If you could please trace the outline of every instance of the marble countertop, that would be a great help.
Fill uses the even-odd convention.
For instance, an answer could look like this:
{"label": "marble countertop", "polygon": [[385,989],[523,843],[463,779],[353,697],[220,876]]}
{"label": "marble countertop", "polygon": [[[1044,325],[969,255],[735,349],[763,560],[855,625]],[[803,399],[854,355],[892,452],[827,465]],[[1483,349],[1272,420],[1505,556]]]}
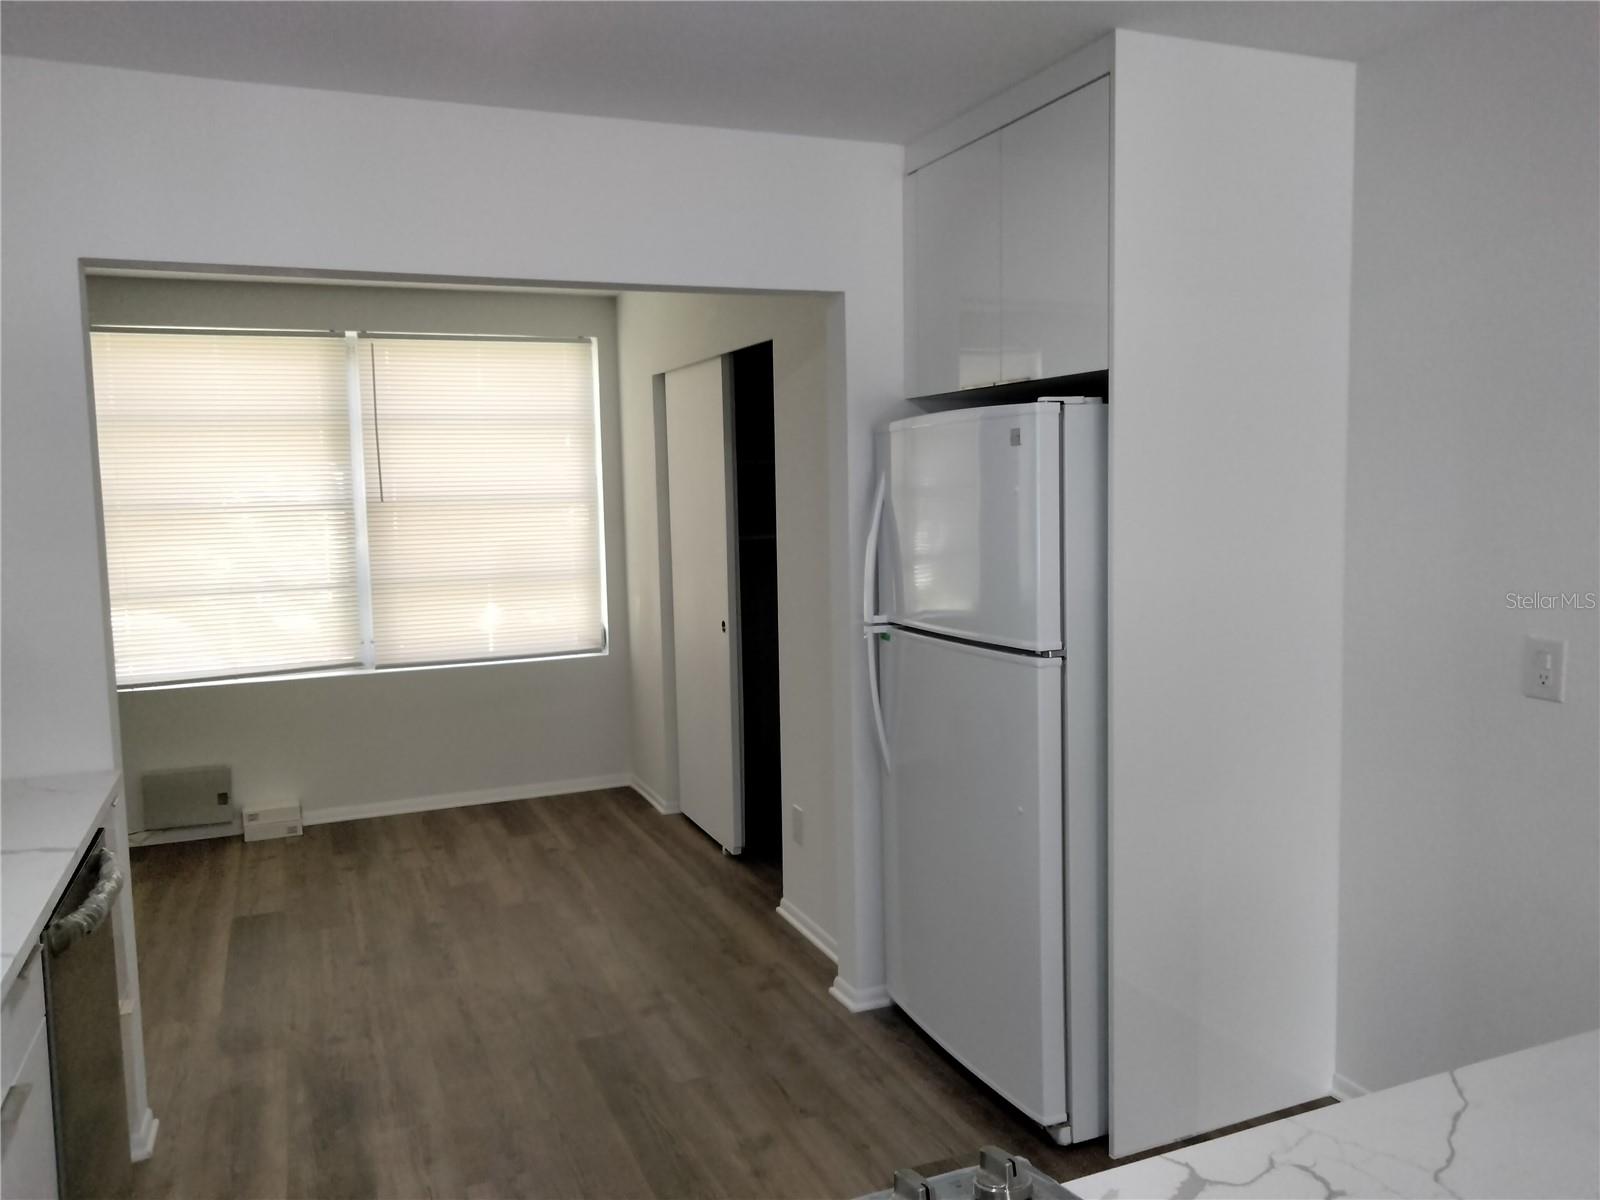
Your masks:
{"label": "marble countertop", "polygon": [[1600,1196],[1600,1031],[1539,1046],[1070,1181],[1067,1190],[1080,1200],[1105,1200],[1160,1197],[1275,1197],[1281,1200],[1377,1197],[1536,1198]]}
{"label": "marble countertop", "polygon": [[120,773],[113,771],[0,780],[0,960],[4,974],[0,992],[9,987],[59,899],[96,830],[105,823],[107,809],[120,790]]}

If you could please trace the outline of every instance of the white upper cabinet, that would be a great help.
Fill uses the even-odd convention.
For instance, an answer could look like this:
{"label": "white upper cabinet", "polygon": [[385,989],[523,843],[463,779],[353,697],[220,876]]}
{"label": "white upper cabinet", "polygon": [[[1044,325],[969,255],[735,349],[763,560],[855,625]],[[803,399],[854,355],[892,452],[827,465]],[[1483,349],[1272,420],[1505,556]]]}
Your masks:
{"label": "white upper cabinet", "polygon": [[911,314],[915,340],[912,358],[913,393],[923,395],[994,383],[1000,377],[1001,249],[1001,140],[996,132],[926,166],[910,177],[913,274]]}
{"label": "white upper cabinet", "polygon": [[909,176],[910,260],[908,264],[911,393],[920,395],[1104,369],[1108,366],[1109,256],[1110,80],[1104,77],[931,162]]}
{"label": "white upper cabinet", "polygon": [[1109,252],[1110,79],[1103,78],[1001,129],[1001,177],[1002,380],[1036,379],[1104,369],[1108,366]]}

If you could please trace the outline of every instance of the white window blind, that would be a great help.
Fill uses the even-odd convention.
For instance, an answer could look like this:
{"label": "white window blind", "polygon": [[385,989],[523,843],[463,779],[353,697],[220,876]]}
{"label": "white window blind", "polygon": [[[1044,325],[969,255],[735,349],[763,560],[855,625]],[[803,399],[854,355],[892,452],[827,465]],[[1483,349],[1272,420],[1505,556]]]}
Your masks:
{"label": "white window blind", "polygon": [[351,481],[345,347],[338,337],[96,331],[91,336],[112,623],[119,685],[351,665],[359,656],[360,626]]}
{"label": "white window blind", "polygon": [[452,663],[599,651],[605,649],[603,555],[593,348],[585,341],[94,330],[91,335],[117,683],[135,685],[315,670]]}
{"label": "white window blind", "polygon": [[592,343],[520,340],[370,337],[359,342],[373,633],[378,666],[599,651],[604,645],[599,479]]}

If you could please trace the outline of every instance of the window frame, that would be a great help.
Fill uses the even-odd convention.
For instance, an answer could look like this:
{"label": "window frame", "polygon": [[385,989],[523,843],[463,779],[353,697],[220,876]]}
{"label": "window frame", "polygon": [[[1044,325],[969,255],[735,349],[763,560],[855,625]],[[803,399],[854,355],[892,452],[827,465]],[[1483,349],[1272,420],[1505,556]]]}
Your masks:
{"label": "window frame", "polygon": [[[344,342],[346,404],[351,483],[351,511],[355,532],[356,586],[360,626],[356,662],[287,671],[267,671],[115,685],[118,694],[271,682],[378,676],[410,672],[521,665],[608,657],[611,651],[604,456],[604,416],[601,406],[598,337],[376,330],[259,328],[222,326],[156,326],[98,323],[88,325],[86,333],[201,334],[339,338]],[[429,662],[380,665],[376,663],[363,437],[365,433],[359,354],[364,339],[387,339],[582,344],[589,347],[590,415],[594,431],[592,468],[595,485],[595,538],[593,548],[597,570],[600,641],[598,648]],[[103,504],[99,500],[98,413],[94,406],[91,354],[91,411],[95,415],[97,507],[103,553],[108,553]],[[115,679],[115,645],[111,670]]]}

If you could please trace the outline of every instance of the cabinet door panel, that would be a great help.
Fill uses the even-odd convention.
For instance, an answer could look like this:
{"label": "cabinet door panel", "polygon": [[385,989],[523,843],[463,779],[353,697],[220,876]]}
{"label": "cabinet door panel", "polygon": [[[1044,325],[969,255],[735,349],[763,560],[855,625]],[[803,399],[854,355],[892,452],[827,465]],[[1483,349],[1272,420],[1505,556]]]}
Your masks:
{"label": "cabinet door panel", "polygon": [[994,133],[922,168],[912,176],[912,280],[913,392],[922,396],[993,383],[1000,379],[1000,136]]}
{"label": "cabinet door panel", "polygon": [[25,1197],[31,1200],[57,1200],[58,1186],[48,1039],[42,1018],[32,1028],[28,1046],[16,1068],[16,1076],[6,1085],[4,1103],[0,1107],[0,1192],[9,1197]]}
{"label": "cabinet door panel", "polygon": [[1002,377],[1007,380],[1052,377],[1108,367],[1109,283],[1109,79],[1100,79],[1001,130],[1002,200]]}

